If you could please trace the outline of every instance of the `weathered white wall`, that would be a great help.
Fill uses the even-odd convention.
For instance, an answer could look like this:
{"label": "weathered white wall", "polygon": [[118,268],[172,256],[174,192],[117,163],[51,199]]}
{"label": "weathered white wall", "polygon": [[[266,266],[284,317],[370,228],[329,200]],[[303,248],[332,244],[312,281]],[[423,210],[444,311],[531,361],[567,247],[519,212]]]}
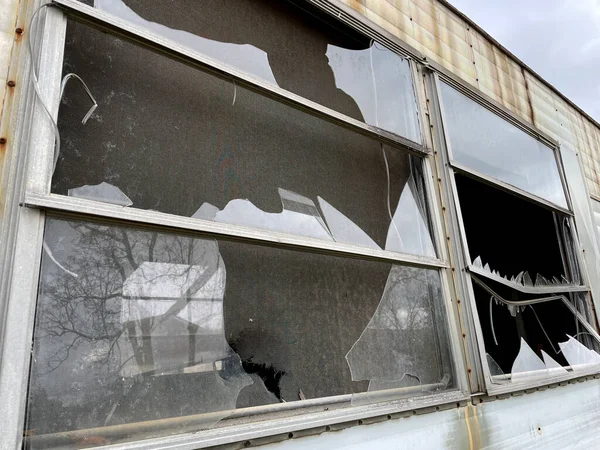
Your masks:
{"label": "weathered white wall", "polygon": [[316,436],[294,439],[261,447],[276,450],[334,450],[344,450],[449,449],[585,449],[600,448],[598,437],[600,426],[600,379],[555,388],[533,393],[456,409],[350,428],[340,431],[326,433]]}

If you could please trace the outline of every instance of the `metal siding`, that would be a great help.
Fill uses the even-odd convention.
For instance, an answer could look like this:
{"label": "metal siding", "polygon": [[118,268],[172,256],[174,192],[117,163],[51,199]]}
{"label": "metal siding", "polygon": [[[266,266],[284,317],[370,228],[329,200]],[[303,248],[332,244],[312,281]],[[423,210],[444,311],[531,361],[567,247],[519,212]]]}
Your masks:
{"label": "metal siding", "polygon": [[581,154],[590,196],[600,200],[600,130],[597,124],[580,112],[520,62],[439,0],[340,0],[383,28],[493,99],[518,116]]}
{"label": "metal siding", "polygon": [[434,413],[387,421],[364,426],[357,426],[337,432],[291,440],[261,447],[267,449],[292,450],[309,449],[314,450],[337,449],[351,450],[388,449],[438,449],[442,448],[489,449],[515,448],[524,449],[582,449],[597,448],[597,431],[600,426],[600,380],[578,383],[524,395]]}

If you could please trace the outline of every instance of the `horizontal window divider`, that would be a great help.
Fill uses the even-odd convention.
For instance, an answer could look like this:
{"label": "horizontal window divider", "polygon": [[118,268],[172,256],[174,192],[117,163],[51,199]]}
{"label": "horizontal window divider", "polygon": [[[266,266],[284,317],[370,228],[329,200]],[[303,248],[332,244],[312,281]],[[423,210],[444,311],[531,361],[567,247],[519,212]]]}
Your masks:
{"label": "horizontal window divider", "polygon": [[336,111],[230,67],[174,42],[115,17],[96,8],[88,6],[76,0],[53,0],[52,4],[58,7],[74,20],[127,40],[156,52],[167,57],[231,82],[287,105],[355,132],[375,139],[380,142],[395,147],[400,147],[410,153],[421,156],[431,153],[424,145],[382,129],[354,119]]}
{"label": "horizontal window divider", "polygon": [[395,401],[393,396],[412,395],[444,388],[444,383],[436,383],[420,386],[414,386],[378,391],[367,392],[281,403],[270,404],[233,410],[230,414],[225,416],[223,411],[154,420],[70,431],[35,436],[31,439],[36,443],[35,447],[53,447],[59,445],[67,445],[75,439],[84,441],[90,436],[99,436],[109,439],[125,439],[129,436],[144,432],[155,433],[167,429],[191,427],[200,427],[205,424],[214,423],[223,420],[231,420],[263,414],[281,413],[286,411],[340,404],[345,404],[349,406],[352,400],[364,399],[372,405],[379,397],[381,402]]}
{"label": "horizontal window divider", "polygon": [[[457,171],[463,174],[494,187],[496,187],[506,192],[511,193],[523,199],[539,205],[540,206],[570,216],[574,215],[572,212],[538,196],[531,194],[524,190],[484,174],[454,161],[450,161],[450,166]],[[560,188],[563,188],[562,183]]]}
{"label": "horizontal window divider", "polygon": [[565,284],[541,286],[529,286],[510,280],[477,266],[469,265],[468,271],[499,283],[523,293],[530,294],[550,294],[572,292],[585,292],[589,291],[589,287],[584,285],[575,285]]}
{"label": "horizontal window divider", "polygon": [[95,217],[173,230],[201,234],[208,238],[245,241],[254,244],[295,249],[303,251],[369,260],[381,261],[421,268],[437,269],[449,267],[446,261],[417,255],[412,255],[342,243],[278,232],[192,218],[159,212],[126,207],[54,194],[45,195],[27,194],[23,206],[63,212],[71,215]]}
{"label": "horizontal window divider", "polygon": [[[187,423],[181,424],[185,434],[111,445],[113,449],[128,448],[149,449],[163,448],[176,449],[190,449],[209,447],[271,436],[337,424],[347,424],[347,427],[354,425],[360,420],[400,413],[406,411],[423,409],[446,404],[454,404],[468,399],[466,394],[458,390],[429,394],[419,398],[396,399],[381,403],[334,409],[325,409],[321,411],[311,411],[306,414],[289,417],[277,417],[270,420],[232,425],[198,431],[201,422],[193,429],[193,424]],[[30,440],[42,444],[52,444],[56,440],[64,445],[71,437],[76,438],[87,436],[103,436],[101,428],[34,436]],[[133,431],[132,427],[146,425],[148,421],[107,427],[122,433]],[[156,423],[164,421],[187,419],[183,418],[166,419],[151,421]],[[230,416],[221,420],[226,420],[234,417]]]}

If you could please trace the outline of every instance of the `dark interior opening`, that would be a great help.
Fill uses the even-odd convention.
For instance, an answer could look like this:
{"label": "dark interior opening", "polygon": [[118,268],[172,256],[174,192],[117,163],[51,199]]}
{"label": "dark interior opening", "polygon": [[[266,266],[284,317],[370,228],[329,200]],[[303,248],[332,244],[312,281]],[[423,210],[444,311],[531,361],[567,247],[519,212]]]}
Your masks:
{"label": "dark interior opening", "polygon": [[[538,273],[548,279],[556,276],[559,280],[565,273],[559,239],[552,211],[539,206],[462,174],[456,174],[457,189],[469,252],[472,260],[479,256],[484,264],[489,264],[490,268],[509,278],[523,271],[527,271],[534,282]],[[576,319],[565,304],[559,300],[528,306],[513,318],[507,307],[491,300],[491,295],[474,282],[473,287],[486,351],[498,364],[504,373],[509,374],[520,349],[520,339],[524,339],[541,359],[543,350],[560,364],[567,366],[567,362],[559,352],[558,342],[567,341],[567,335],[574,336],[578,331]],[[500,296],[509,301],[522,301],[547,295],[528,295],[496,282],[480,277],[485,284]]]}

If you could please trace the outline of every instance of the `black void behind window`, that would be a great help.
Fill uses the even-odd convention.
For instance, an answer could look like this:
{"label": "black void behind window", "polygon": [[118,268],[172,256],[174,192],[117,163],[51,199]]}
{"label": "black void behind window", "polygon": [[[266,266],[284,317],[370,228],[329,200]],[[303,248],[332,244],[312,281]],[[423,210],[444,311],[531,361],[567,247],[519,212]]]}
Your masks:
{"label": "black void behind window", "polygon": [[[479,274],[473,274],[473,287],[486,351],[493,361],[490,365],[493,374],[511,374],[520,355],[526,354],[522,350],[526,344],[540,360],[546,362],[548,356],[561,366],[573,365],[573,359],[568,351],[564,354],[560,346],[570,342],[570,336],[589,345],[589,337],[582,325],[563,301],[559,299],[528,305],[524,302],[561,293],[558,284],[572,282],[571,269],[564,264],[561,249],[573,244],[561,231],[562,216],[547,209],[461,174],[456,174],[456,183],[469,252],[473,263],[478,259],[490,277],[493,271],[508,280],[526,271],[532,283],[523,282],[524,274],[519,279],[519,285],[545,285],[536,281],[539,274],[551,283],[557,283],[557,292],[548,292],[541,294],[529,294]],[[584,293],[572,294],[566,293],[565,298],[579,309],[585,308]],[[512,305],[503,303],[500,299],[516,303]],[[529,366],[533,372],[535,364]]]}
{"label": "black void behind window", "polygon": [[[108,443],[211,427],[238,408],[395,388],[395,395],[415,395],[454,386],[438,271],[222,241],[149,231],[131,227],[49,218],[46,224],[30,385],[27,430],[32,448],[46,448],[53,445]],[[145,422],[125,429],[120,424]]]}
{"label": "black void behind window", "polygon": [[406,137],[414,141],[421,142],[415,95],[408,61],[372,41],[303,0],[288,1],[284,0],[177,0],[168,2],[144,0],[95,0],[96,7],[129,22],[251,75],[354,118]]}
{"label": "black void behind window", "polygon": [[[52,184],[53,193],[96,199],[184,216],[289,232],[301,235],[389,250],[436,257],[428,217],[419,159],[411,158],[401,149],[385,147],[378,142],[307,114],[134,45],[69,21],[65,54],[64,73],[74,72],[84,80],[98,100],[99,107],[84,127],[80,120],[89,107],[89,99],[75,82],[67,87],[60,109],[58,122],[63,144]],[[342,110],[352,103],[344,92],[332,86],[331,97]],[[313,79],[311,86],[323,84]]]}

